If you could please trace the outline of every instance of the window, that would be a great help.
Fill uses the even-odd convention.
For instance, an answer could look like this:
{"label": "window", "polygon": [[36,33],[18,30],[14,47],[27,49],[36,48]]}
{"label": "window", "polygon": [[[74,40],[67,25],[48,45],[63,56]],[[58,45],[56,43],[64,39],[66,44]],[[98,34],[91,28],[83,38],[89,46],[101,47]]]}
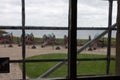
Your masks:
{"label": "window", "polygon": [[[109,19],[113,16],[110,15],[111,12],[109,12],[110,17],[109,18],[108,20],[109,22],[108,28],[104,28],[98,27],[100,28],[94,27],[96,28],[84,27],[76,27],[80,25],[81,24],[77,24],[77,19],[79,23],[82,20],[78,19],[79,15],[79,13],[77,17],[77,11],[81,6],[79,5],[77,6],[78,3],[80,3],[79,0],[77,4],[77,0],[73,0],[65,1],[67,0],[62,0],[56,1],[58,0],[53,0],[53,2],[51,2],[51,0],[25,0],[19,0],[21,1],[16,0],[12,0],[10,5],[8,0],[2,0],[0,4],[5,9],[1,9],[1,13],[0,16],[2,17],[0,20],[0,22],[2,22],[4,23],[0,23],[0,29],[4,29],[8,31],[15,31],[19,33],[18,35],[22,38],[20,40],[17,36],[15,42],[19,43],[19,46],[21,45],[21,47],[19,47],[18,55],[17,56],[21,58],[17,59],[19,58],[16,59],[12,53],[16,52],[15,51],[14,49],[12,52],[11,48],[5,48],[6,44],[3,49],[8,49],[11,53],[12,57],[10,56],[6,56],[9,57],[10,57],[10,71],[12,68],[14,72],[10,73],[11,74],[16,78],[14,79],[20,79],[22,78],[24,80],[28,79],[27,74],[27,64],[30,65],[32,64],[29,63],[33,63],[32,65],[36,65],[34,64],[37,63],[42,64],[42,62],[58,62],[57,64],[47,71],[44,74],[37,78],[38,79],[46,77],[47,75],[56,70],[56,68],[57,68],[64,64],[67,64],[67,68],[64,71],[66,70],[66,74],[64,77],[59,79],[89,79],[87,78],[96,79],[96,78],[107,79],[116,78],[116,76],[109,76],[110,72],[110,61],[115,59],[110,57],[111,56],[111,52],[109,52],[111,48],[112,47],[108,47],[106,57],[100,58],[100,57],[82,58],[77,57],[77,54],[83,51],[85,48],[90,47],[91,44],[107,33],[109,34],[108,37],[108,46],[112,45],[111,44],[111,31],[112,31],[110,27],[114,28],[115,29],[116,24],[113,25],[110,23],[111,19]],[[35,33],[38,37],[40,35],[36,32],[39,31],[44,35],[45,30],[50,30],[50,32],[54,32],[54,30],[69,30],[64,33],[68,36],[68,51],[66,50],[68,53],[66,57],[67,58],[60,58],[56,59],[56,58],[49,59],[43,58],[45,59],[38,58],[40,59],[26,59],[26,56],[30,54],[33,55],[34,53],[34,49],[32,50],[29,49],[30,45],[33,42],[28,42],[26,41],[30,39],[33,39]],[[107,65],[103,67],[106,69],[105,74],[102,73],[102,75],[106,75],[107,73],[107,76],[99,76],[100,75],[98,74],[92,74],[92,78],[91,76],[90,78],[91,74],[83,74],[81,78],[81,75],[76,73],[79,72],[78,68],[81,68],[82,70],[82,66],[80,67],[78,66],[79,62],[81,64],[86,64],[87,66],[87,61],[91,61],[90,64],[92,64],[92,62],[99,62],[99,63],[104,60],[108,63],[102,63]],[[106,31],[102,32],[98,35],[94,39],[87,42],[81,48],[77,50],[77,30],[88,30],[86,29],[93,30],[91,29],[97,30],[97,29]],[[21,66],[22,72],[14,67],[17,65],[18,66],[22,65]],[[34,45],[39,44],[39,42],[35,44],[35,43],[32,44],[32,48],[36,48],[36,46]],[[52,50],[55,46],[54,45],[53,43],[51,48]],[[14,75],[21,74],[19,77]],[[110,8],[109,11],[113,8],[109,5]],[[60,34],[59,31],[57,31],[58,35]],[[55,26],[53,27],[46,27],[48,26]],[[11,78],[10,75],[8,74],[9,76],[6,76]],[[4,13],[7,16],[3,16]],[[47,19],[50,22],[46,22]],[[59,46],[55,47],[59,49]],[[32,37],[33,38],[29,38],[28,36]],[[41,3],[42,3],[42,5],[38,5]],[[40,15],[42,17],[39,19]],[[64,27],[64,26],[68,26],[69,27]],[[43,47],[44,47],[44,45],[40,46]],[[17,64],[17,63],[21,63],[22,64]],[[95,75],[99,75],[97,76],[93,76]],[[55,79],[57,78],[53,78],[51,79]],[[81,1],[85,2],[83,0]],[[62,3],[63,1],[64,3],[64,4]],[[6,5],[6,6],[4,5],[5,3]],[[57,7],[57,9],[54,8]],[[13,22],[16,21],[16,23]],[[47,51],[50,52],[50,51],[51,50]],[[36,54],[39,55],[39,54],[40,53]],[[32,5],[35,4],[37,5]],[[63,7],[60,6],[62,5]],[[58,14],[60,15],[55,15]],[[26,34],[29,33],[31,34]],[[49,3],[49,7],[48,5]]]}

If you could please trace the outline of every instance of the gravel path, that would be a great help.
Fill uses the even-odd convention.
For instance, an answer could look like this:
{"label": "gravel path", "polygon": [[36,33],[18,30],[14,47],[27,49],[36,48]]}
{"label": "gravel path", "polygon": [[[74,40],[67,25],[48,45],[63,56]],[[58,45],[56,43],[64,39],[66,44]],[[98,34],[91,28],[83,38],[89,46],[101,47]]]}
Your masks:
{"label": "gravel path", "polygon": [[[31,49],[31,46],[26,46],[26,57],[37,55],[43,54],[54,53],[67,53],[67,49],[63,48],[65,47],[59,47],[62,49],[58,50],[55,50],[56,46],[54,47],[48,46],[44,48],[41,48],[40,44],[39,46],[35,46],[38,48],[36,49]],[[10,60],[17,60],[22,59],[22,48],[17,46],[18,45],[13,45],[13,46],[12,48],[8,47],[7,46],[9,45],[6,45],[6,48],[4,45],[0,45],[0,57],[10,57]],[[5,73],[1,74],[0,72],[0,80],[17,80],[22,78],[22,73],[19,67],[18,63],[11,63],[10,66],[10,73]],[[107,49],[105,48],[101,48],[96,50],[90,51],[87,50],[87,49],[83,51],[83,53],[92,54],[98,54],[98,53],[102,54],[106,54]],[[115,48],[112,48],[112,55],[115,55]],[[78,48],[80,48],[79,46]]]}

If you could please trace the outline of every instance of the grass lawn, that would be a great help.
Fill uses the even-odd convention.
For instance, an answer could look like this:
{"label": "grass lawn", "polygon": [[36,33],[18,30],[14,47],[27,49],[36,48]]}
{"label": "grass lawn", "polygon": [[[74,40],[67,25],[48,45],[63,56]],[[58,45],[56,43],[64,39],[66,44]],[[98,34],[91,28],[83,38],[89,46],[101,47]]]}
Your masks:
{"label": "grass lawn", "polygon": [[[77,74],[80,75],[88,75],[101,74],[105,74],[106,72],[106,61],[80,61],[79,63],[78,61],[77,68]],[[42,73],[46,72],[46,71],[57,63],[58,62],[38,62],[34,63],[26,63],[26,70],[27,76],[31,78],[35,78],[39,77]],[[58,53],[54,54],[47,54],[35,56],[29,57],[26,59],[45,59],[45,58],[47,59],[50,58],[48,59],[52,58],[56,58],[60,59],[61,58],[65,58],[66,56],[66,54],[61,54]],[[63,77],[67,76],[67,63],[65,64],[61,67],[56,70],[56,71],[52,73],[47,77]],[[78,58],[104,58],[105,56],[106,55],[101,55],[85,54],[80,54],[79,53]],[[114,72],[115,70],[115,62],[113,61],[111,61],[110,72],[112,74],[116,73]]]}

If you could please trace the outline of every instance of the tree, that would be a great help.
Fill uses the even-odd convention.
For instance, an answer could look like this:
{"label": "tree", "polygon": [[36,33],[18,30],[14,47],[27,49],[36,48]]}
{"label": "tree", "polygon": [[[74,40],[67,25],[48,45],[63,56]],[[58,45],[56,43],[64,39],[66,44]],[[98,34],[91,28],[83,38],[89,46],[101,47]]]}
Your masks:
{"label": "tree", "polygon": [[117,7],[118,5],[117,10],[118,10],[117,13],[117,28],[116,41],[116,75],[120,75],[120,0],[117,0]]}

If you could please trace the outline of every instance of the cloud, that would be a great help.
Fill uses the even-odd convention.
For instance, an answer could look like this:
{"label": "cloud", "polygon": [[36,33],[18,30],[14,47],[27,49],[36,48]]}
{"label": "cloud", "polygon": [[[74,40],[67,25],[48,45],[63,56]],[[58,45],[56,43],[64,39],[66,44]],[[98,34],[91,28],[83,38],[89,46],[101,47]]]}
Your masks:
{"label": "cloud", "polygon": [[21,24],[20,20],[21,22],[21,9],[20,0],[1,0],[0,3],[0,25],[20,25]]}
{"label": "cloud", "polygon": [[[37,26],[62,26],[67,27],[68,25],[68,6],[69,0],[34,0],[25,0],[26,8],[26,25]],[[107,26],[108,20],[108,3],[107,1],[97,0],[78,0],[78,27],[102,27]],[[0,25],[21,25],[21,0],[0,0]],[[36,35],[34,36],[38,36],[38,37],[45,33],[47,31],[41,31],[41,35],[38,29],[38,31],[32,30],[30,30],[26,32],[32,32]],[[113,16],[113,24],[116,20],[116,15],[117,9],[116,2],[114,3]],[[20,36],[22,32],[19,30],[8,30],[6,31],[13,32],[14,35]],[[59,31],[57,32],[61,34]],[[53,32],[52,30],[51,32]],[[67,32],[66,33],[67,35]]]}
{"label": "cloud", "polygon": [[[26,24],[29,25],[40,25],[53,26],[51,25],[58,26],[67,26],[68,8],[68,2],[66,2],[63,0],[58,0],[60,1],[56,0],[53,0],[53,2],[49,1],[51,0],[46,0],[49,2],[47,2],[44,0],[40,0],[40,2],[38,2],[35,0],[36,2],[29,0],[31,1],[27,3],[27,1],[26,4],[27,4],[26,7],[26,20],[27,18],[26,22],[27,20]],[[35,6],[35,3],[39,4]],[[30,21],[32,22],[29,22]]]}
{"label": "cloud", "polygon": [[[68,26],[68,0],[34,0],[27,0],[25,1],[26,5],[26,25],[49,26]],[[107,1],[91,0],[78,0],[78,24],[79,28],[81,25],[82,27],[85,26],[89,27],[98,26],[107,26],[108,12],[108,3]],[[21,0],[1,0],[0,3],[0,25],[21,25]],[[116,7],[114,7],[115,10],[113,12],[113,22],[115,22],[116,18]],[[116,3],[115,4],[116,6]]]}
{"label": "cloud", "polygon": [[82,0],[77,3],[79,3],[78,6],[78,26],[84,26],[91,27],[95,27],[99,26],[99,27],[103,26],[107,26],[108,13],[108,9],[106,8],[108,8],[107,4],[104,3],[104,6],[100,1],[96,0],[92,1],[94,0]]}

